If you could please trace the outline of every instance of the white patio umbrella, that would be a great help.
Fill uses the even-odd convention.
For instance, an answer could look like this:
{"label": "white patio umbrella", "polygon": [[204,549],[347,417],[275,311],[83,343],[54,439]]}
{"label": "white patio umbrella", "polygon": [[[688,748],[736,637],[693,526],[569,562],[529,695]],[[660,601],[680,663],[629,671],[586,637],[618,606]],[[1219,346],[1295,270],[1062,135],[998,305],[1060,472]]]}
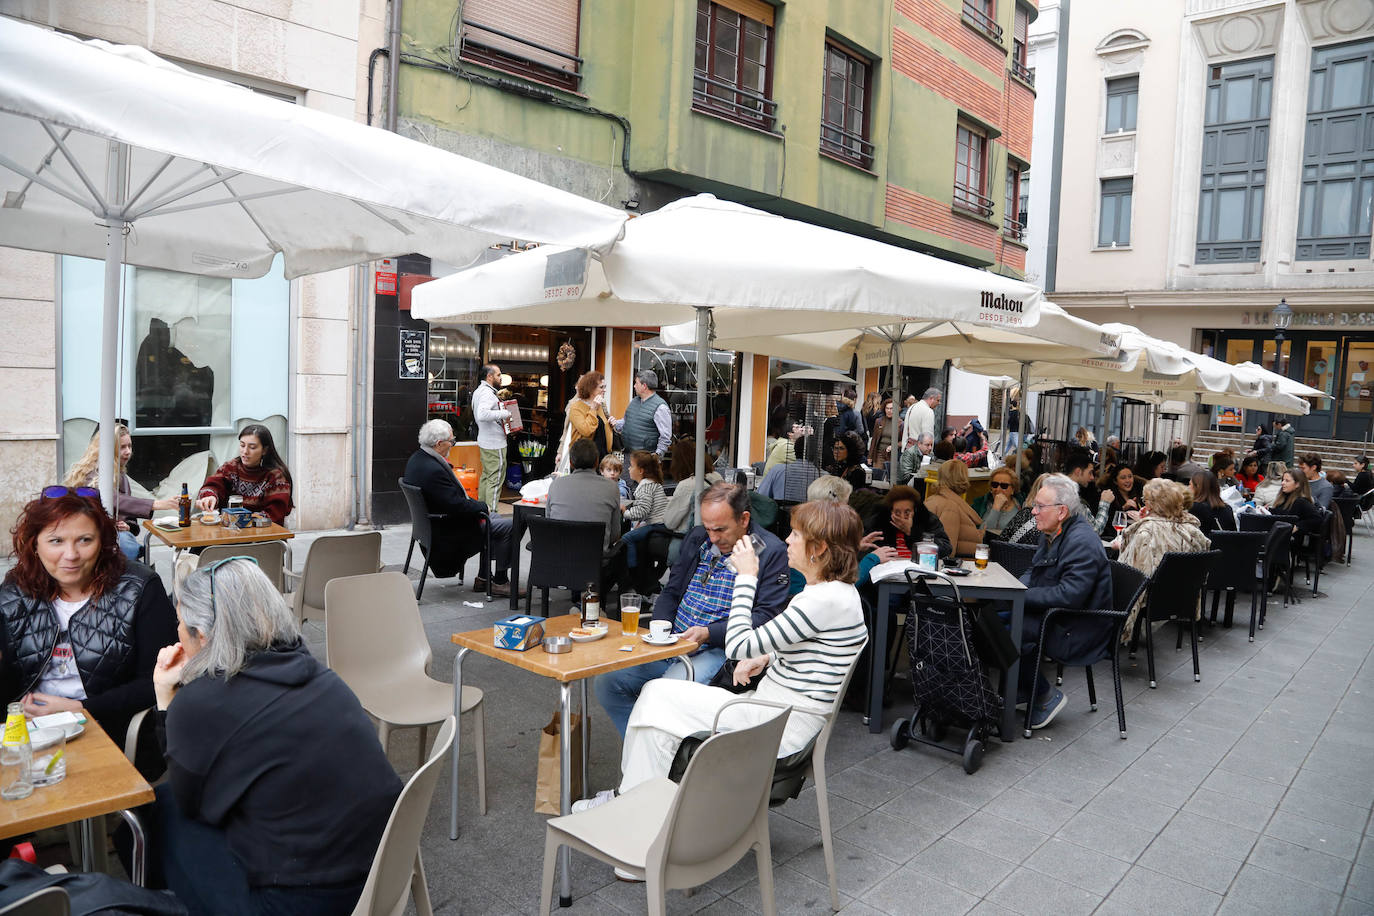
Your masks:
{"label": "white patio umbrella", "polygon": [[1300,398],[1317,397],[1327,399],[1334,398],[1331,394],[1265,368],[1253,362],[1247,361],[1232,366],[1238,372],[1250,373],[1277,386],[1279,391]]}
{"label": "white patio umbrella", "polygon": [[[497,320],[527,325],[665,326],[694,322],[692,331],[675,341],[695,340],[700,366],[706,363],[713,319],[723,339],[765,327],[799,334],[912,322],[953,320],[1002,327],[1033,326],[1039,320],[1041,292],[1029,284],[911,251],[701,195],[677,201],[628,222],[622,240],[596,259],[583,251],[547,247],[524,252],[422,285],[413,294],[412,315],[433,321],[491,322]],[[705,462],[705,387],[699,387],[697,409],[697,465],[700,474]]]}
{"label": "white patio umbrella", "polygon": [[[125,263],[218,277],[261,277],[281,253],[288,278],[416,251],[452,263],[468,263],[492,243],[514,239],[606,248],[621,234],[624,213],[405,138],[186,71],[140,48],[85,41],[0,16],[0,245],[96,258],[106,261],[100,426],[111,429],[114,416],[120,266]],[[114,436],[106,438],[99,469],[103,500],[112,506]]]}

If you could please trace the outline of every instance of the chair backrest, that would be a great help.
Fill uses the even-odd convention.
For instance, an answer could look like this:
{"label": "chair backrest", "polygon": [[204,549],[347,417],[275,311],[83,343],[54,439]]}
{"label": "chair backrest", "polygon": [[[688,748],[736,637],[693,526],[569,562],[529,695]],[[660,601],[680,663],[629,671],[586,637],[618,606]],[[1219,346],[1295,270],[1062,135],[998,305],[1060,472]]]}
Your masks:
{"label": "chair backrest", "polygon": [[1254,587],[1257,566],[1270,535],[1262,531],[1233,531],[1216,530],[1207,535],[1213,546],[1220,554],[1219,560],[1211,569],[1206,582],[1207,589],[1229,589]]}
{"label": "chair backrest", "polygon": [[319,536],[311,545],[307,554],[298,589],[297,607],[323,610],[325,604],[325,585],[334,578],[371,574],[379,571],[382,537],[379,530],[347,534]]}
{"label": "chair backrest", "polygon": [[1245,512],[1236,514],[1238,530],[1242,532],[1255,531],[1269,531],[1279,519],[1275,516],[1257,513]]}
{"label": "chair backrest", "polygon": [[1110,569],[1113,585],[1113,609],[1126,614],[1137,602],[1148,581],[1148,577],[1142,572],[1134,567],[1119,561],[1110,561]]}
{"label": "chair backrest", "polygon": [[382,836],[361,896],[353,912],[353,916],[385,916],[400,911],[410,887],[419,852],[421,836],[437,781],[444,770],[439,764],[452,745],[457,723],[455,717],[449,716],[442,724],[426,763],[410,777],[399,795]]}
{"label": "chair backrest", "polygon": [[252,557],[257,560],[260,569],[271,580],[274,587],[280,592],[284,589],[285,544],[282,540],[231,545],[222,545],[206,547],[199,556],[197,568],[202,568],[215,562],[238,556]]}
{"label": "chair backrest", "polygon": [[1295,527],[1290,523],[1279,521],[1268,530],[1265,549],[1264,566],[1266,580],[1275,563],[1282,565],[1288,562],[1292,536]]}
{"label": "chair backrest", "polygon": [[530,538],[531,559],[527,582],[528,587],[550,587],[565,586],[579,591],[590,582],[600,583],[605,524],[598,522],[574,521],[533,516],[527,519],[526,523]]}
{"label": "chair backrest", "polygon": [[393,571],[333,579],[325,585],[326,630],[326,664],[335,670],[357,695],[365,708],[369,707],[369,697],[397,682],[402,672],[427,671],[432,654],[409,578],[402,573]]}
{"label": "chair backrest", "polygon": [[1030,568],[1037,546],[1028,544],[1020,544],[1001,540],[990,543],[989,554],[990,560],[999,564],[1014,576],[1018,577]]}
{"label": "chair backrest", "polygon": [[1201,590],[1212,568],[1221,555],[1219,550],[1202,552],[1173,552],[1165,553],[1150,580],[1147,610],[1148,620],[1192,619],[1197,607]]}
{"label": "chair backrest", "polygon": [[857,668],[869,639],[865,636],[850,662],[820,731],[808,746],[784,759],[777,762],[770,799],[771,804],[776,805],[797,796],[807,775],[812,772],[814,761],[818,758],[823,762],[831,733],[838,716],[852,678]]}
{"label": "chair backrest", "polygon": [[1374,488],[1362,494],[1357,494],[1356,497],[1359,505],[1362,511],[1367,511],[1374,508]]}
{"label": "chair backrest", "polygon": [[432,531],[429,512],[421,489],[406,482],[402,479],[398,479],[398,484],[407,504],[411,520],[411,539],[419,543],[428,550],[432,548]]}
{"label": "chair backrest", "polygon": [[782,710],[755,726],[714,735],[702,744],[688,766],[653,849],[663,849],[668,867],[688,867],[712,862],[738,846],[752,824],[766,813],[778,749],[791,710]]}
{"label": "chair backrest", "polygon": [[70,898],[66,890],[58,886],[50,886],[27,895],[0,908],[0,913],[4,916],[70,916]]}
{"label": "chair backrest", "polygon": [[1333,498],[1332,505],[1341,515],[1347,532],[1351,531],[1354,524],[1359,506],[1359,499],[1354,496],[1342,496]]}

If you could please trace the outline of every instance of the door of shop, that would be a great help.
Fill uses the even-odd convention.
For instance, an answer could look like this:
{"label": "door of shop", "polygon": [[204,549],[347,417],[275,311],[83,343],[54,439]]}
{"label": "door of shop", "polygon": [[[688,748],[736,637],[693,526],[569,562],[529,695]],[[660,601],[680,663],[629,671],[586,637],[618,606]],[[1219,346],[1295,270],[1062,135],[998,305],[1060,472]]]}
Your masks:
{"label": "door of shop", "polygon": [[1347,338],[1341,366],[1341,373],[1333,392],[1337,409],[1336,439],[1363,440],[1374,437],[1374,341],[1360,341]]}

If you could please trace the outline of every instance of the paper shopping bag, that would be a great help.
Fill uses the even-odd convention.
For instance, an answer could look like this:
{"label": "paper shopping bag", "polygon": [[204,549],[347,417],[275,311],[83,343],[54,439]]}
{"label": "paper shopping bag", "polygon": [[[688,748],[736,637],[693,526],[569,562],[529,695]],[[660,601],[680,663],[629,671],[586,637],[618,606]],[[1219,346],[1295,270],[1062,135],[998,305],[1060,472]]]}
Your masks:
{"label": "paper shopping bag", "polygon": [[[561,816],[560,767],[560,713],[555,711],[548,725],[541,730],[538,757],[535,807],[534,812]],[[571,725],[571,759],[570,782],[572,798],[580,798],[582,794],[582,716],[573,713],[570,717]]]}

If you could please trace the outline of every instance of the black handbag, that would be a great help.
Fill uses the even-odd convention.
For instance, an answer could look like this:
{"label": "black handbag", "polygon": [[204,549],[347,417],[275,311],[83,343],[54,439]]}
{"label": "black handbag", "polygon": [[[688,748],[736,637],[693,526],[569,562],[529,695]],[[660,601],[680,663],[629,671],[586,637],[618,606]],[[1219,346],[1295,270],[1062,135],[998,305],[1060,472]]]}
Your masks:
{"label": "black handbag", "polygon": [[748,683],[740,685],[734,683],[734,674],[737,660],[727,658],[707,686],[722,688],[734,694],[742,694],[756,689],[763,678],[763,671],[750,679]]}

